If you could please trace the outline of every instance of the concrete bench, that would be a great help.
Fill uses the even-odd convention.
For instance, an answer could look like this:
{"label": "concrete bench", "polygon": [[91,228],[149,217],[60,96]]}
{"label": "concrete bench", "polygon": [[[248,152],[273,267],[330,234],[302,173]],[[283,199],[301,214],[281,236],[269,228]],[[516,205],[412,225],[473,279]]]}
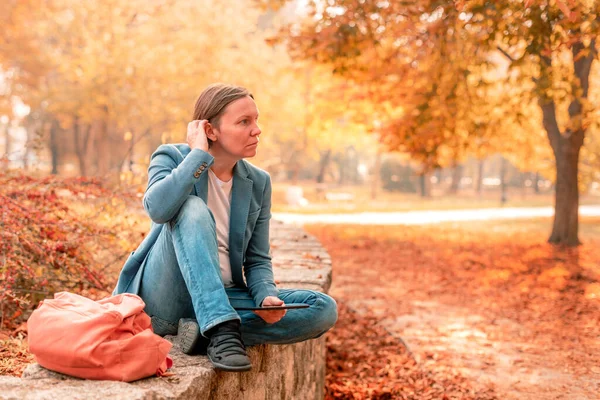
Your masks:
{"label": "concrete bench", "polygon": [[327,192],[325,195],[326,200],[336,202],[340,202],[345,201],[347,202],[352,201],[355,199],[355,195],[351,193],[343,193]]}
{"label": "concrete bench", "polygon": [[[201,400],[240,399],[322,399],[324,395],[325,365],[325,338],[284,346],[266,345],[250,347],[248,351],[254,368],[248,373],[228,373],[215,371],[205,356],[188,356],[173,348],[171,355],[175,364],[171,370],[176,375],[161,378],[153,377],[131,383],[83,380],[74,378],[47,370],[36,364],[29,365],[21,378],[11,377],[0,377],[0,399],[36,399],[109,399],[113,400],[156,399],[197,399]],[[331,282],[331,260],[317,240],[296,227],[285,225],[275,221],[272,225],[271,239],[275,277],[279,288],[303,288],[327,292]]]}

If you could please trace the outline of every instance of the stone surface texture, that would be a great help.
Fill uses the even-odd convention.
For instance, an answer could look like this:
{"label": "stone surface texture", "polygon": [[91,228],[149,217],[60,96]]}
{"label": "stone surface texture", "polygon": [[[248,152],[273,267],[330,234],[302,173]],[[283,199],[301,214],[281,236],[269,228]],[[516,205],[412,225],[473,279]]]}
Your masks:
{"label": "stone surface texture", "polygon": [[[251,371],[243,373],[228,373],[215,371],[205,356],[189,356],[182,353],[174,346],[171,355],[175,364],[170,371],[175,375],[167,377],[151,377],[131,383],[85,380],[74,378],[45,369],[37,364],[29,365],[21,378],[11,377],[0,377],[0,399],[48,399],[109,399],[114,400],[157,399],[195,399],[204,400],[235,399],[299,399],[322,399],[324,394],[325,364],[325,337],[297,344],[281,346],[269,345],[255,346],[248,349],[253,366]],[[315,238],[307,234],[299,228],[273,221],[271,239],[275,277],[279,288],[304,288],[327,292],[331,283],[331,259]]]}

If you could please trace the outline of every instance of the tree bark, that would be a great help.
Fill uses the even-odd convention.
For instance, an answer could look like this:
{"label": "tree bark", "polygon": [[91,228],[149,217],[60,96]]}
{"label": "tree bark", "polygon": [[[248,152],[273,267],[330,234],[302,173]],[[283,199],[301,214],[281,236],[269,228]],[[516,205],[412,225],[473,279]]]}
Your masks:
{"label": "tree bark", "polygon": [[578,175],[578,165],[580,149],[582,147],[565,140],[560,146],[556,158],[556,173],[555,206],[555,213],[552,232],[548,242],[552,243],[570,246],[575,246],[580,244],[578,236],[578,218],[579,198]]}
{"label": "tree bark", "polygon": [[530,175],[530,173],[518,172],[519,176],[520,185],[521,191],[521,196],[523,200],[526,199],[527,195],[527,186],[526,182],[528,178]]}
{"label": "tree bark", "polygon": [[130,171],[133,171],[133,168],[135,156],[135,151],[137,143],[141,142],[141,140],[149,136],[151,132],[149,128],[144,131],[144,133],[140,135],[136,135],[134,130],[131,130],[132,134],[127,153],[125,155],[122,159],[119,164],[118,170],[120,173],[125,165],[125,162],[128,162],[128,167],[126,168]]}
{"label": "tree bark", "polygon": [[482,159],[478,160],[478,169],[476,187],[476,193],[481,196],[482,190],[482,186],[484,167],[484,161],[485,160]]}
{"label": "tree bark", "polygon": [[421,197],[426,198],[430,197],[430,188],[427,181],[428,175],[426,172],[422,172],[419,176],[419,183],[420,193]]}
{"label": "tree bark", "polygon": [[451,184],[449,188],[449,194],[456,194],[458,191],[463,171],[463,166],[459,164],[455,164],[455,165],[452,171],[452,177]]}
{"label": "tree bark", "polygon": [[503,205],[506,203],[507,199],[507,194],[506,187],[507,189],[506,180],[506,170],[507,164],[506,160],[503,156],[501,159],[500,179],[501,197],[501,204]]}
{"label": "tree bark", "polygon": [[58,174],[59,156],[60,158],[59,151],[59,141],[58,134],[59,126],[58,122],[55,120],[51,122],[49,140],[49,146],[51,154],[51,158],[52,166],[51,174],[56,175]]}
{"label": "tree bark", "polygon": [[540,192],[539,184],[540,180],[540,173],[538,172],[536,172],[534,176],[533,183],[534,192],[537,194],[541,193]]}
{"label": "tree bark", "polygon": [[378,192],[381,187],[381,163],[382,153],[380,145],[378,144],[373,173],[372,175],[371,190],[371,199],[376,200]]}
{"label": "tree bark", "polygon": [[334,159],[338,167],[339,174],[338,179],[338,184],[342,186],[345,182],[346,178],[346,158],[344,153],[340,151]]}
{"label": "tree bark", "polygon": [[316,180],[317,183],[323,183],[325,178],[325,173],[330,160],[331,153],[331,149],[328,149],[328,150],[321,152],[320,156],[319,171]]}
{"label": "tree bark", "polygon": [[109,140],[108,135],[109,132],[108,127],[108,121],[102,120],[100,123],[100,127],[99,134],[96,138],[97,140],[97,144],[96,151],[98,159],[98,168],[97,175],[101,176],[105,176],[108,174],[110,167],[110,152],[111,150],[108,143]]}
{"label": "tree bark", "polygon": [[76,155],[77,155],[80,173],[81,176],[88,176],[87,165],[87,160],[89,140],[90,139],[91,125],[89,125],[85,128],[82,129],[81,124],[78,117],[75,117],[74,128],[73,127],[74,139],[74,144]]}
{"label": "tree bark", "polygon": [[26,172],[29,168],[29,160],[31,149],[31,143],[32,139],[31,136],[31,131],[33,128],[31,122],[29,122],[25,125],[26,139],[25,148],[24,150],[22,162],[23,162],[23,168]]}

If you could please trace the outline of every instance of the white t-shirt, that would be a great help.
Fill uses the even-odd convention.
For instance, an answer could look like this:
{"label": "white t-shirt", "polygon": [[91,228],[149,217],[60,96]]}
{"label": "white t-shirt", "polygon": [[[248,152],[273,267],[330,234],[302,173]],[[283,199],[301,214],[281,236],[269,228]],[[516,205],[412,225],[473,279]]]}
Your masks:
{"label": "white t-shirt", "polygon": [[216,229],[219,258],[221,274],[224,287],[234,287],[233,283],[229,255],[229,237],[231,194],[233,178],[226,182],[222,181],[209,168],[208,197],[207,206],[212,211],[216,224]]}

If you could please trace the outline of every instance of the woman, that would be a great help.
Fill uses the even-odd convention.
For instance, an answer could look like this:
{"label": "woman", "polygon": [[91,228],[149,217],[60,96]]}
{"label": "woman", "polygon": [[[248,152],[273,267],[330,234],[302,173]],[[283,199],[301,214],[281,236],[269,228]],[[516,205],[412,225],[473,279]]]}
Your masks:
{"label": "woman", "polygon": [[[193,121],[188,125],[187,144],[161,145],[152,156],[149,168],[149,182],[143,201],[144,207],[153,222],[150,232],[138,248],[130,255],[121,272],[114,294],[127,292],[139,295],[146,303],[145,311],[151,316],[154,332],[162,336],[178,334],[177,341],[185,353],[197,352],[205,341],[207,355],[216,368],[231,371],[245,371],[252,368],[244,345],[292,343],[318,337],[331,328],[337,319],[336,303],[332,298],[322,293],[306,290],[277,290],[273,277],[269,243],[269,229],[271,198],[271,182],[268,174],[243,159],[255,156],[261,132],[258,122],[259,114],[253,96],[243,87],[214,83],[203,91],[196,102]],[[237,311],[233,308],[281,306],[286,303],[305,303],[310,307],[302,309],[260,311]]]}

